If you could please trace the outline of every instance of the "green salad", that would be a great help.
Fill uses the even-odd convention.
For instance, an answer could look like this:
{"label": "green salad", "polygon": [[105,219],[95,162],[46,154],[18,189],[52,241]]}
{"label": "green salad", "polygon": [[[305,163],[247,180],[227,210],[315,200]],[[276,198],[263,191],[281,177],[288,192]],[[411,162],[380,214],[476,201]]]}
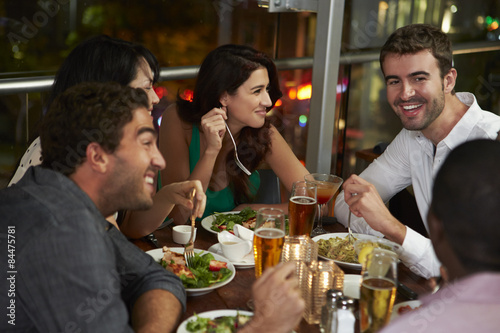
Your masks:
{"label": "green salad", "polygon": [[[225,281],[232,276],[233,272],[227,268],[227,263],[221,261],[215,260],[214,256],[210,253],[195,253],[192,267],[188,269],[193,273],[194,277],[189,277],[185,274],[178,275],[182,282],[185,288],[200,288],[209,287],[214,284]],[[162,259],[161,263],[164,268],[169,269],[169,264],[176,264],[172,261],[168,262]]]}
{"label": "green salad", "polygon": [[225,316],[217,317],[213,319],[196,316],[196,319],[193,320],[189,320],[186,326],[187,331],[191,332],[202,333],[230,333],[235,332],[249,321],[251,318],[250,316],[238,314],[235,316]]}
{"label": "green salad", "polygon": [[[214,215],[214,219],[212,223],[211,230],[218,232],[225,230],[232,232],[235,224],[243,225],[243,222],[245,222],[252,218],[256,217],[256,211],[249,207],[247,207],[238,213],[234,214],[228,214],[218,213]],[[252,230],[254,228],[248,228]]]}

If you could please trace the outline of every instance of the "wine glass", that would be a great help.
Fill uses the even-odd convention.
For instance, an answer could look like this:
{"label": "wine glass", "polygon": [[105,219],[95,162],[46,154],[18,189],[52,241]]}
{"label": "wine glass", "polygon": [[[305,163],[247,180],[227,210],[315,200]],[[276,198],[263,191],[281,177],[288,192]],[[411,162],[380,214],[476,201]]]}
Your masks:
{"label": "wine glass", "polygon": [[281,209],[271,208],[262,208],[258,210],[256,218],[256,224],[254,230],[254,245],[255,271],[256,278],[260,277],[265,269],[277,265],[280,261],[285,235],[285,224],[284,213]]}
{"label": "wine glass", "polygon": [[311,237],[327,233],[327,231],[323,228],[322,223],[322,208],[332,199],[339,189],[343,182],[343,178],[331,174],[313,173],[305,176],[306,182],[314,183],[317,187],[318,218],[318,223],[317,227],[313,229],[311,233]]}
{"label": "wine glass", "polygon": [[397,274],[397,268],[398,258],[396,253],[391,251],[380,248],[375,248],[367,257],[363,264],[362,273],[362,279],[359,304],[360,312],[360,332],[365,333],[377,332],[387,325],[390,319],[396,296]]}

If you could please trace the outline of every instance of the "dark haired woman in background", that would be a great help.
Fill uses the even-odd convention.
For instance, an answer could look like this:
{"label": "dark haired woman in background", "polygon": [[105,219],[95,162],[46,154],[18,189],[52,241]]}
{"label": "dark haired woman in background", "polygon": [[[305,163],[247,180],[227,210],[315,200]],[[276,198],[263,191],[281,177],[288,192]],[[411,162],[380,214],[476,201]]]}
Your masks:
{"label": "dark haired woman in background", "polygon": [[[159,79],[159,66],[156,57],[146,48],[142,45],[101,35],[89,39],[81,43],[72,50],[57,72],[48,101],[48,108],[56,97],[70,87],[82,82],[108,82],[113,81],[125,86],[142,89],[147,93],[149,101],[149,111],[151,112],[154,105],[158,103],[159,99],[152,86]],[[8,186],[18,182],[30,166],[41,164],[42,156],[39,136],[33,142],[24,154],[16,171]],[[164,212],[169,212],[174,203],[186,204],[191,209],[193,204],[186,199],[183,190],[188,191],[191,187],[199,186],[198,182],[191,182],[184,184],[176,184],[162,192],[164,207]],[[115,217],[109,217],[109,221],[118,227]],[[201,203],[197,208],[201,216],[204,207]],[[204,195],[198,198],[204,203]]]}
{"label": "dark haired woman in background", "polygon": [[[159,66],[156,58],[148,49],[141,45],[101,35],[89,39],[81,43],[72,50],[57,72],[47,103],[47,110],[55,97],[70,87],[82,82],[105,82],[114,81],[126,86],[143,89],[147,92],[150,103],[150,112],[159,101],[158,97],[154,91],[153,84],[159,79]],[[41,152],[39,136],[32,143],[23,156],[19,165],[8,186],[16,183],[30,166],[41,164]]]}

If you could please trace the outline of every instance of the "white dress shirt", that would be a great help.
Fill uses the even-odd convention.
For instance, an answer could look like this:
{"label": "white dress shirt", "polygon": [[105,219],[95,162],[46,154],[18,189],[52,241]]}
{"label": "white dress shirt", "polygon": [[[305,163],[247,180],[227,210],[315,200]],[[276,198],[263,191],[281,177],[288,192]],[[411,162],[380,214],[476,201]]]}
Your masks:
{"label": "white dress shirt", "polygon": [[[451,150],[463,143],[475,139],[495,139],[500,128],[500,117],[491,112],[482,110],[477,103],[473,93],[456,93],[457,97],[465,104],[469,106],[468,110],[447,136],[437,146],[434,153],[434,144],[419,131],[410,131],[403,128],[382,155],[375,160],[359,176],[374,185],[384,202],[388,201],[396,194],[412,184],[419,211],[425,226],[428,232],[427,214],[432,198],[432,188],[435,175]],[[440,264],[434,253],[430,240],[408,227],[403,244],[403,253],[400,258],[413,272],[426,278],[439,275]],[[351,229],[355,232],[380,236],[384,236],[370,227],[363,218],[352,215],[351,220]],[[342,191],[337,197],[334,211],[338,221],[346,226],[349,209],[344,199],[344,195]]]}

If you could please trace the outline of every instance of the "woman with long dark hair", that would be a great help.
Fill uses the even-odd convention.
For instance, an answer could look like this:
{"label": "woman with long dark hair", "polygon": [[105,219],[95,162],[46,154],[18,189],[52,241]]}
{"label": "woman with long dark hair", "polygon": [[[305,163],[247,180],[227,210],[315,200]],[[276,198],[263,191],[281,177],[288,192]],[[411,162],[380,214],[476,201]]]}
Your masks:
{"label": "woman with long dark hair", "polygon": [[[166,167],[161,173],[161,181],[163,185],[183,180],[196,179],[200,180],[207,195],[207,204],[204,216],[219,212],[238,210],[250,205],[254,209],[269,205],[254,203],[254,197],[260,185],[260,177],[256,169],[264,163],[274,171],[286,189],[290,191],[294,181],[303,180],[305,175],[309,173],[296,157],[276,128],[270,123],[266,116],[281,96],[276,67],[270,57],[248,46],[236,45],[224,45],[210,52],[204,60],[198,74],[192,101],[178,96],[177,103],[165,110],[160,131],[160,149],[166,161]],[[176,224],[185,224],[190,215],[190,211],[182,207],[176,206],[170,215]],[[226,129],[226,123],[236,142],[240,161],[251,173],[250,177],[236,165],[233,143]],[[161,221],[143,218],[144,224],[133,223],[138,227],[147,228],[147,224],[157,227]],[[278,206],[286,211],[289,203],[283,203]],[[153,228],[138,232],[145,235],[155,229]]]}

